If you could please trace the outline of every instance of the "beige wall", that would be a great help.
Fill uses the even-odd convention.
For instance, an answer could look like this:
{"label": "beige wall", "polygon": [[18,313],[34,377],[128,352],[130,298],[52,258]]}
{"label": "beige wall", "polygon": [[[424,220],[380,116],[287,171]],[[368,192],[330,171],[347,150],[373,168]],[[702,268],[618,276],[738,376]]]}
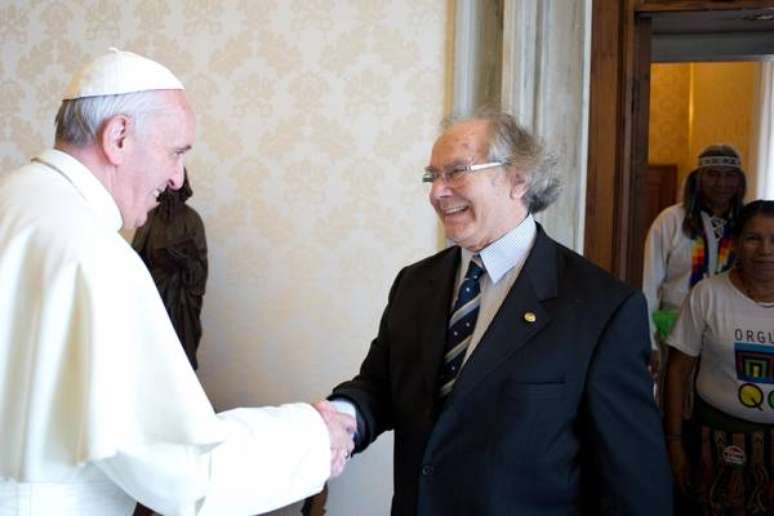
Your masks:
{"label": "beige wall", "polygon": [[[217,408],[317,399],[356,370],[377,327],[391,281],[401,266],[435,251],[440,243],[436,222],[419,179],[446,101],[448,5],[436,0],[395,0],[390,2],[355,0],[287,0],[167,1],[70,0],[63,2],[7,0],[0,3],[0,169],[13,169],[52,141],[52,119],[70,71],[111,46],[137,51],[167,64],[185,83],[198,118],[198,142],[188,162],[194,193],[192,205],[202,213],[208,232],[211,274],[205,301],[200,377]],[[353,462],[350,472],[332,483],[328,513],[338,516],[387,514],[391,492],[390,439],[385,439]]]}
{"label": "beige wall", "polygon": [[688,173],[695,168],[697,154],[708,145],[715,143],[728,143],[736,147],[740,153],[745,170],[752,173],[753,128],[757,106],[756,94],[758,86],[760,65],[755,62],[737,62],[733,63],[701,63],[655,64],[651,66],[651,83],[649,149],[649,162],[661,164],[678,163],[678,180],[680,185]]}

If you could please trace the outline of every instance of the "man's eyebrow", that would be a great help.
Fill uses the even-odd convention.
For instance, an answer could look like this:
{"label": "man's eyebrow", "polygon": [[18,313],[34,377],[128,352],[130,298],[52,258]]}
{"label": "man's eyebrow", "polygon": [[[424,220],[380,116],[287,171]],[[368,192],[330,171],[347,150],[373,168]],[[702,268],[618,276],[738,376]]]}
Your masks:
{"label": "man's eyebrow", "polygon": [[189,144],[184,146],[178,147],[175,148],[175,152],[180,153],[184,153],[192,149],[192,145]]}

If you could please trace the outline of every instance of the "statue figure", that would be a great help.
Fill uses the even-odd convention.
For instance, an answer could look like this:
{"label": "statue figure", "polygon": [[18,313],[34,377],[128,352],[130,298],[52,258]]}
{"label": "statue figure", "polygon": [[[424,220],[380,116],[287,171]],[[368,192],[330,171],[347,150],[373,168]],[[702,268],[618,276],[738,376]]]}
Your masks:
{"label": "statue figure", "polygon": [[159,197],[159,205],[149,213],[146,223],[137,230],[131,245],[139,253],[149,270],[186,354],[193,368],[198,369],[196,354],[202,332],[200,317],[208,269],[206,240],[204,226],[199,214],[185,202],[193,193],[185,170],[185,181],[178,191],[167,189]]}

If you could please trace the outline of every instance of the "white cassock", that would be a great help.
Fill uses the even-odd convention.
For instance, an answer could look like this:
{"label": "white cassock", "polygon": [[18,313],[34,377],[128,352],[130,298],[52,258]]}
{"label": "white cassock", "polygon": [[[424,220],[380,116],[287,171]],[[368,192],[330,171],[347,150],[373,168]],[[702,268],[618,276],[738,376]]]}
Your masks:
{"label": "white cassock", "polygon": [[121,214],[107,190],[79,161],[61,151],[47,150],[25,167],[0,176],[0,516],[131,515],[136,499],[164,515],[244,515],[265,512],[320,491],[330,471],[330,445],[327,429],[315,409],[307,404],[238,409],[215,414],[184,354],[153,283],[140,258],[120,236]]}

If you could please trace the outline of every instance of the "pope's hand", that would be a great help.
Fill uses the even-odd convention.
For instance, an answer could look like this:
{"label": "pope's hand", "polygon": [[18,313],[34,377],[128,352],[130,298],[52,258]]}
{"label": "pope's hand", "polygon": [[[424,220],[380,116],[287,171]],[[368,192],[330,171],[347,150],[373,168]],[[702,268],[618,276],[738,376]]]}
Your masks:
{"label": "pope's hand", "polygon": [[325,423],[328,429],[331,443],[331,477],[336,477],[343,472],[347,460],[350,456],[354,447],[354,442],[353,437],[356,430],[356,420],[350,416],[337,411],[336,408],[327,401],[323,400],[313,404],[314,408],[319,412]]}

